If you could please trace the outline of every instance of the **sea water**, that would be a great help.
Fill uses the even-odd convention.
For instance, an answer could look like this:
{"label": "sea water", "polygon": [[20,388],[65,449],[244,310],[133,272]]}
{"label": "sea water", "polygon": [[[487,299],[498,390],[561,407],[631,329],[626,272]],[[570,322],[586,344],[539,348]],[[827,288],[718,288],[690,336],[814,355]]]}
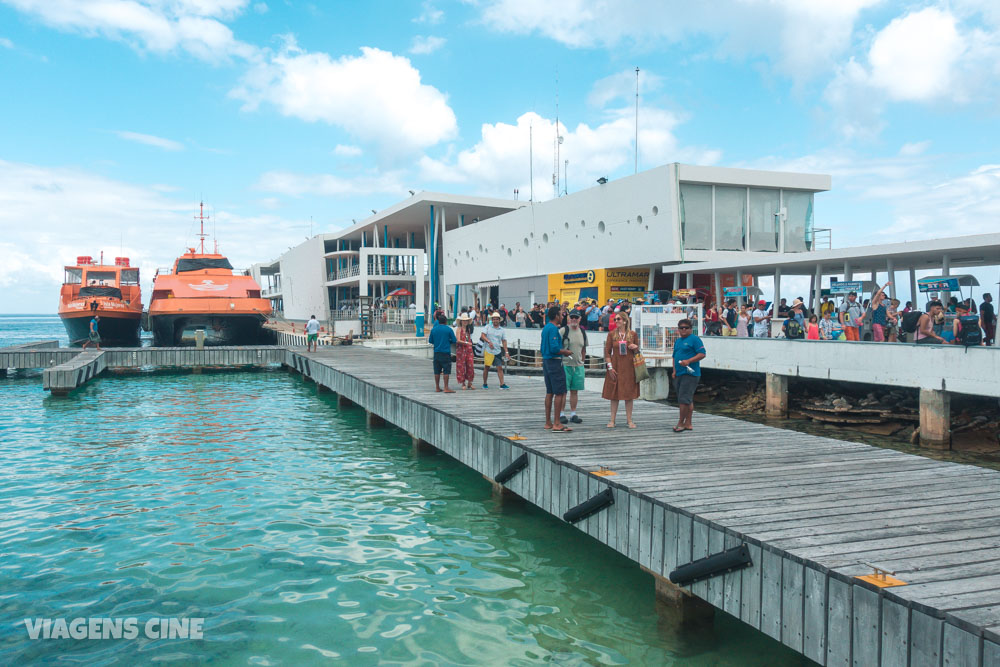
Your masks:
{"label": "sea water", "polygon": [[[109,374],[60,399],[46,395],[36,374],[0,381],[0,663],[9,664],[64,662],[78,664],[194,663],[207,660],[222,664],[485,664],[790,665],[804,662],[796,654],[719,611],[711,627],[686,628],[657,610],[652,578],[622,556],[525,502],[495,498],[484,478],[444,455],[414,452],[408,435],[394,428],[368,429],[361,409],[341,409],[314,385],[280,370],[254,372]],[[70,639],[30,639],[24,619],[77,619],[200,620],[202,638]],[[29,339],[50,337],[44,321]],[[0,329],[3,345],[20,338]]]}

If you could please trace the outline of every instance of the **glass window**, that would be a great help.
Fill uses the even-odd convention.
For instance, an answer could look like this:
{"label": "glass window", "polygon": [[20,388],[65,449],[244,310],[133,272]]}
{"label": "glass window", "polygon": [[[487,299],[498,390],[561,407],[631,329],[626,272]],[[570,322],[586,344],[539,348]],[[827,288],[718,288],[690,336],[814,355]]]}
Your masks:
{"label": "glass window", "polygon": [[746,188],[723,186],[715,186],[715,250],[745,250],[746,222]]}
{"label": "glass window", "polygon": [[85,280],[88,286],[103,285],[113,286],[116,282],[116,275],[114,271],[95,271],[91,270],[87,272]]}
{"label": "glass window", "polygon": [[776,252],[778,248],[779,232],[779,222],[777,214],[779,210],[780,196],[779,190],[773,189],[750,188],[749,196],[750,212],[750,251],[757,251]]}
{"label": "glass window", "polygon": [[783,192],[784,207],[786,211],[784,248],[784,252],[803,252],[808,250],[807,240],[811,238],[813,226],[813,192],[783,191]]}
{"label": "glass window", "polygon": [[711,249],[712,223],[712,186],[683,183],[680,186],[681,229],[684,248],[689,249]]}
{"label": "glass window", "polygon": [[139,269],[135,268],[136,269],[121,269],[121,285],[139,285]]}
{"label": "glass window", "polygon": [[66,268],[64,282],[66,284],[82,284],[82,278],[83,270],[79,268]]}

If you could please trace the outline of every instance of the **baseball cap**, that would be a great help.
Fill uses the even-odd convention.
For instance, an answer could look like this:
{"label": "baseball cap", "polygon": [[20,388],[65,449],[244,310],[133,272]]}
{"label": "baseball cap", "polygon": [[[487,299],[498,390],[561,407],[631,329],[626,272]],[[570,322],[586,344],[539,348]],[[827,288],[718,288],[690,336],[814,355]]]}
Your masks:
{"label": "baseball cap", "polygon": [[569,311],[568,316],[570,318],[575,318],[579,319],[581,317],[581,313],[577,310],[573,310]]}
{"label": "baseball cap", "polygon": [[760,305],[762,305],[766,304],[766,301],[764,299],[760,299],[757,303]]}

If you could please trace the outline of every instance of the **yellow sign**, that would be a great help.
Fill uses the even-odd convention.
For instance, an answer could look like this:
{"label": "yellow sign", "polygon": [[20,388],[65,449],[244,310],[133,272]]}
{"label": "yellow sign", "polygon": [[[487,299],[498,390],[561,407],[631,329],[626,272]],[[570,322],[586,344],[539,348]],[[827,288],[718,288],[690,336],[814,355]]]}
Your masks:
{"label": "yellow sign", "polygon": [[550,298],[568,302],[572,305],[583,299],[605,302],[610,299],[628,298],[633,299],[642,296],[648,286],[649,269],[612,269],[596,269],[554,274],[548,275],[548,291]]}
{"label": "yellow sign", "polygon": [[673,296],[679,298],[697,297],[697,290],[692,288],[685,288],[683,289],[677,289],[672,292]]}

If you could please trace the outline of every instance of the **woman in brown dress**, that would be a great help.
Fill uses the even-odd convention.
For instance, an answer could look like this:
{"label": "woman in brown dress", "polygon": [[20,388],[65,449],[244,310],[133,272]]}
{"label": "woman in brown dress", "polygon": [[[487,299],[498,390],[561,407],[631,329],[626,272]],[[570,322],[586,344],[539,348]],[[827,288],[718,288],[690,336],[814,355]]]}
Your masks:
{"label": "woman in brown dress", "polygon": [[634,358],[639,349],[637,334],[631,330],[629,317],[625,312],[614,313],[615,330],[608,332],[604,353],[607,369],[602,397],[611,401],[611,418],[607,428],[614,428],[620,399],[624,400],[628,427],[635,428],[636,426],[632,420],[633,402],[639,395],[639,386],[635,378]]}

